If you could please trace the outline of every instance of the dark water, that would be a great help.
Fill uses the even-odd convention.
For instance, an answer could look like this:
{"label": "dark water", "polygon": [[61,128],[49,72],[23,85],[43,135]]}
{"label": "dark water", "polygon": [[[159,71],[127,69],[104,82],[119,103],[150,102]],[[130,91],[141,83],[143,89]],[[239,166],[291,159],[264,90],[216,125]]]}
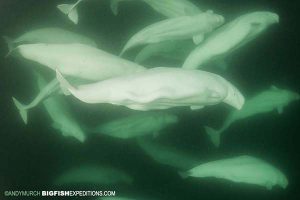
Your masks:
{"label": "dark water", "polygon": [[[36,93],[30,70],[20,60],[4,57],[7,52],[6,44],[1,40],[0,49],[0,159],[0,199],[5,199],[2,193],[6,190],[46,190],[63,189],[52,185],[53,179],[64,170],[74,166],[85,164],[111,165],[122,169],[132,176],[135,180],[132,186],[124,185],[112,187],[101,187],[102,190],[109,189],[116,190],[118,195],[124,196],[128,194],[166,200],[187,199],[299,199],[300,173],[299,148],[299,114],[300,108],[299,103],[293,103],[286,108],[281,116],[275,112],[250,118],[235,124],[227,131],[220,150],[213,148],[205,136],[203,126],[208,124],[216,126],[220,126],[229,110],[223,105],[192,112],[187,109],[173,109],[167,112],[177,113],[181,122],[166,130],[167,134],[160,137],[158,141],[167,143],[191,153],[205,162],[216,159],[246,154],[259,157],[271,163],[282,170],[290,180],[287,189],[274,188],[271,192],[260,187],[246,184],[238,184],[220,180],[210,179],[199,180],[195,179],[184,180],[179,177],[175,169],[156,163],[143,153],[134,140],[122,141],[106,137],[89,137],[84,144],[62,137],[58,131],[50,127],[51,121],[41,106],[31,111],[29,117],[29,124],[25,127],[10,97],[15,96],[24,101],[29,101]],[[233,0],[229,1],[221,0],[193,0],[198,5],[224,15],[228,20],[248,11],[259,10],[275,11],[280,17],[280,24],[272,27],[253,42],[234,53],[230,60],[230,69],[221,75],[233,81],[247,97],[267,88],[272,84],[295,91],[300,92],[299,83],[300,68],[299,57],[300,34],[299,23],[299,1],[259,0],[243,1]],[[82,4],[79,9],[80,21],[76,27],[67,18],[57,11],[56,5],[68,1],[48,0],[0,0],[0,35],[17,36],[30,29],[51,26],[56,26],[87,35],[96,40],[100,48],[106,51],[117,54],[131,35],[146,25],[164,19],[144,3],[123,3],[118,17],[113,16],[108,3],[95,0]],[[78,119],[85,123],[103,121],[126,115],[131,112],[127,109],[105,105],[97,107],[79,104],[74,98],[67,98]],[[87,187],[78,189],[96,189]]]}

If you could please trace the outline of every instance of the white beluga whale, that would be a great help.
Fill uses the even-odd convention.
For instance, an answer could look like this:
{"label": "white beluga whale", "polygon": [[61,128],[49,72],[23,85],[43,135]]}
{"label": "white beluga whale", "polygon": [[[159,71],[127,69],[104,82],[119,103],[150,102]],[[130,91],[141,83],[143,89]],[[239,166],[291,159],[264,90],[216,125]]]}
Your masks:
{"label": "white beluga whale", "polygon": [[[62,96],[52,96],[43,101],[43,104],[46,110],[50,117],[53,121],[52,127],[58,130],[66,137],[72,137],[76,139],[81,142],[84,142],[86,138],[86,135],[81,128],[79,124],[72,114],[69,108],[69,106],[65,101]],[[36,73],[34,73],[37,79],[38,86],[40,90],[43,90],[47,84],[47,81],[39,74],[35,72]],[[22,116],[22,110],[21,112],[20,110],[21,114]]]}
{"label": "white beluga whale", "polygon": [[106,185],[127,184],[131,184],[133,181],[132,177],[125,172],[123,171],[110,166],[85,165],[82,166],[74,168],[72,168],[66,171],[59,176],[54,180],[54,184],[59,186],[66,185],[83,185],[87,184],[98,185]]}
{"label": "white beluga whale", "polygon": [[253,184],[265,187],[270,190],[277,185],[283,188],[286,188],[288,184],[288,181],[286,177],[281,171],[270,164],[260,159],[250,156],[245,155],[227,159],[219,160],[206,163],[200,165],[180,174],[183,177],[194,177],[199,178],[212,177],[224,179],[239,183],[244,183]]}
{"label": "white beluga whale", "polygon": [[68,16],[68,17],[73,23],[78,24],[79,17],[78,15],[77,6],[83,1],[85,0],[78,0],[76,3],[72,4],[61,4],[56,7],[63,13]]}
{"label": "white beluga whale", "polygon": [[46,28],[36,29],[29,31],[14,39],[11,39],[5,36],[3,37],[6,41],[8,44],[10,52],[11,51],[16,47],[19,45],[24,44],[46,43],[47,44],[63,44],[78,43],[85,44],[87,45],[96,47],[97,45],[93,40],[85,36],[63,29],[55,27],[48,27]]}
{"label": "white beluga whale", "polygon": [[[169,18],[184,16],[190,16],[198,14],[202,12],[197,6],[188,0],[175,0],[169,1],[171,0],[139,0],[146,3],[159,13]],[[119,2],[129,1],[133,1],[131,0],[111,0],[111,8],[114,14],[117,15],[118,13]]]}
{"label": "white beluga whale", "polygon": [[207,62],[223,58],[234,50],[244,45],[255,38],[264,31],[271,25],[279,22],[279,16],[275,13],[263,11],[261,12],[254,12],[246,14],[241,16],[229,23],[221,27],[212,33],[204,42],[194,49],[186,59],[182,67],[185,68],[194,69],[203,67]]}
{"label": "white beluga whale", "polygon": [[227,130],[231,125],[237,121],[253,116],[264,113],[270,112],[274,110],[278,110],[279,114],[283,112],[283,108],[293,101],[300,99],[300,94],[287,90],[279,89],[273,85],[269,90],[264,91],[249,99],[245,101],[243,108],[237,112],[233,111],[228,116],[223,125],[219,130],[215,130],[209,127],[205,127],[206,132],[213,143],[216,147],[219,147],[221,142],[221,134]]}
{"label": "white beluga whale", "polygon": [[146,137],[141,137],[137,139],[137,142],[141,149],[149,156],[155,161],[161,164],[166,165],[182,170],[188,170],[199,165],[202,161],[200,159],[189,154],[176,148],[169,145],[160,144],[159,142],[152,141],[149,139],[144,138]]}
{"label": "white beluga whale", "polygon": [[171,40],[179,40],[193,38],[195,44],[199,44],[203,41],[206,34],[212,31],[216,28],[220,26],[224,23],[224,18],[220,15],[216,14],[211,11],[207,11],[193,16],[185,16],[168,19],[155,23],[143,29],[131,37],[122,50],[121,55],[126,51],[130,49],[139,45],[155,43]]}
{"label": "white beluga whale", "polygon": [[177,122],[178,120],[177,116],[175,115],[163,113],[151,113],[148,112],[139,114],[129,116],[119,119],[106,123],[102,124],[95,128],[90,128],[89,131],[98,134],[103,134],[111,136],[116,138],[127,139],[133,138],[149,134],[158,135],[161,130],[168,126]]}
{"label": "white beluga whale", "polygon": [[87,45],[81,44],[44,44],[26,44],[18,46],[13,52],[15,52],[20,55],[24,58],[38,63],[47,67],[53,70],[57,69],[63,74],[75,78],[86,80],[94,81],[98,81],[110,78],[117,76],[129,74],[145,70],[144,67],[127,60],[118,57],[96,48]]}
{"label": "white beluga whale", "polygon": [[165,109],[182,106],[187,106],[193,109],[200,109],[206,106],[218,104],[224,102],[240,110],[244,103],[244,97],[233,85],[223,78],[215,74],[198,70],[190,70],[179,68],[168,68],[160,67],[133,74],[114,78],[91,84],[80,85],[77,87],[72,86],[62,75],[57,69],[57,77],[63,90],[67,90],[74,96],[83,102],[92,104],[105,103],[124,106],[134,110],[139,110],[143,111],[159,109]]}

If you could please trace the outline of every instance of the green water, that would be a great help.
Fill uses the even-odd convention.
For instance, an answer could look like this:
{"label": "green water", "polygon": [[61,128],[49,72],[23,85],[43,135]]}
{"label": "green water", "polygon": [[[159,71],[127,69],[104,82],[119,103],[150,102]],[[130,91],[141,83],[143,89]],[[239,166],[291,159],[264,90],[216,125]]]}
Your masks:
{"label": "green water", "polygon": [[[64,137],[60,130],[52,127],[52,121],[43,105],[32,109],[28,115],[28,125],[24,124],[11,98],[15,97],[22,102],[29,102],[39,92],[31,68],[35,68],[49,80],[55,77],[55,73],[22,58],[12,57],[4,58],[8,51],[6,43],[2,41],[0,47],[1,56],[0,63],[0,93],[0,120],[0,155],[2,159],[0,167],[0,199],[14,199],[10,197],[4,197],[4,191],[13,190],[115,190],[118,197],[131,197],[135,199],[164,199],[168,200],[179,199],[298,199],[299,177],[299,125],[298,120],[299,102],[293,102],[285,107],[282,114],[275,111],[247,118],[233,124],[224,131],[221,146],[216,149],[205,133],[204,127],[208,126],[219,129],[233,108],[222,104],[192,111],[188,108],[172,108],[162,112],[178,116],[178,122],[169,124],[157,135],[148,135],[146,142],[154,142],[155,155],[162,156],[154,159],[153,155],[145,153],[150,144],[133,138],[125,140],[102,134],[88,134],[83,143],[71,137]],[[226,23],[247,12],[259,10],[273,11],[280,16],[280,23],[269,28],[253,41],[231,54],[227,62],[230,67],[225,71],[214,65],[209,71],[219,74],[236,85],[247,99],[269,89],[271,85],[299,93],[298,36],[300,31],[297,25],[299,4],[296,0],[290,2],[258,0],[253,1],[195,0],[193,2],[203,10],[211,9],[226,17]],[[0,1],[0,30],[1,36],[17,37],[29,30],[47,27],[59,27],[83,35],[94,40],[99,48],[112,54],[118,55],[130,37],[146,26],[166,18],[144,3],[138,2],[123,2],[120,7],[118,16],[113,15],[108,1],[91,0],[81,4],[79,8],[79,23],[75,25],[57,9],[56,5],[74,1],[47,0],[43,1],[27,0]],[[177,173],[198,164],[233,157],[241,155],[251,155],[266,161],[282,171],[290,182],[286,189],[278,187],[268,190],[260,186],[243,183],[236,183],[222,179],[208,178],[201,179],[195,178],[182,179]],[[143,113],[123,107],[106,104],[98,105],[85,104],[73,97],[62,97],[70,108],[72,115],[83,126],[96,127],[116,120]],[[54,184],[64,172],[85,166],[106,167],[112,170],[104,173],[108,176],[99,180],[93,176],[95,168],[75,173],[79,176],[86,174],[93,179],[92,183],[65,185]],[[144,65],[148,67],[166,66],[177,67],[182,65],[183,60],[157,56],[146,61]],[[134,60],[135,56],[141,48],[129,50],[124,57],[129,60]],[[104,180],[114,180],[116,172],[121,179],[112,184],[106,184]],[[144,129],[149,125],[145,123],[136,127]],[[42,197],[26,197],[30,199],[38,199]],[[167,162],[164,156],[171,159]],[[81,199],[96,199],[91,197]]]}

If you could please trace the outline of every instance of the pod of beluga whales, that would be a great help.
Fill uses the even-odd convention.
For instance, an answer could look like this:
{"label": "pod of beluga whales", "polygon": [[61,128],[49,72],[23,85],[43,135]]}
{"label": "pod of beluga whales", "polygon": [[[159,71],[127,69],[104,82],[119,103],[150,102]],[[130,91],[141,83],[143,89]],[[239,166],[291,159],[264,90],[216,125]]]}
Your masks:
{"label": "pod of beluga whales", "polygon": [[[147,26],[132,36],[125,45],[119,55],[113,55],[99,48],[93,40],[85,36],[55,27],[48,27],[29,31],[14,39],[4,36],[9,48],[8,57],[16,57],[40,65],[51,74],[52,80],[48,80],[40,73],[34,70],[33,75],[36,79],[39,92],[29,104],[23,104],[17,98],[13,97],[13,101],[19,112],[23,121],[27,124],[29,111],[42,103],[53,122],[52,126],[61,132],[63,136],[72,137],[81,142],[91,135],[105,135],[118,139],[135,139],[139,147],[153,160],[163,165],[168,165],[178,170],[178,174],[183,178],[192,177],[212,177],[224,179],[234,182],[239,182],[258,185],[270,189],[276,185],[286,189],[288,182],[287,177],[278,169],[265,161],[248,155],[244,155],[205,163],[199,158],[192,156],[185,152],[157,143],[155,138],[160,136],[165,128],[175,125],[180,120],[178,116],[164,112],[167,109],[178,107],[188,107],[191,112],[222,103],[231,106],[232,110],[221,128],[217,130],[209,126],[204,127],[208,138],[215,147],[220,147],[224,132],[235,122],[252,116],[277,110],[282,113],[284,107],[295,101],[300,99],[300,95],[295,92],[273,86],[248,99],[243,94],[232,82],[217,74],[201,70],[207,68],[214,62],[222,63],[221,67],[226,68],[228,64],[223,60],[235,51],[253,40],[272,25],[279,22],[279,15],[268,11],[257,11],[244,14],[227,23],[225,17],[215,13],[211,10],[204,11],[188,0],[139,0],[147,4],[166,19]],[[142,111],[137,114],[103,123],[95,127],[84,126],[75,119],[65,98],[65,95],[72,96],[85,104],[95,104],[99,106],[106,104],[121,106],[134,111]],[[127,173],[111,167],[97,166],[84,166],[68,170],[54,181],[57,185],[90,183],[95,184],[117,184],[121,182],[131,184],[133,180]],[[158,55],[165,56],[182,60],[182,68],[168,67],[158,67],[148,68],[140,64],[146,60]],[[75,24],[79,23],[79,6],[89,1],[79,0],[71,4],[61,4],[56,7]],[[113,14],[118,15],[122,2],[132,2],[128,0],[109,0]],[[121,57],[127,52],[138,47],[142,47],[134,62]],[[150,141],[147,135],[154,135],[154,140]],[[113,199],[128,199],[119,197]]]}

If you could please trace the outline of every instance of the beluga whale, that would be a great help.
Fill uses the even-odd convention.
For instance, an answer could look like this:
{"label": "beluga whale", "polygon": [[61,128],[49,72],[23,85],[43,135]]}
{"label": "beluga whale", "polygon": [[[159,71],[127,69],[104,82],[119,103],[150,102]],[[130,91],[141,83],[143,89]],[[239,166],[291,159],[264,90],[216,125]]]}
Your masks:
{"label": "beluga whale", "polygon": [[240,120],[253,116],[269,112],[276,110],[281,114],[283,112],[283,108],[292,102],[300,99],[300,95],[292,91],[277,88],[276,86],[272,86],[271,88],[262,92],[247,100],[244,105],[242,109],[237,112],[233,111],[231,112],[223,124],[223,125],[219,130],[215,130],[209,127],[205,127],[206,132],[214,145],[219,148],[221,141],[221,136],[223,132],[228,129],[231,125]]}
{"label": "beluga whale", "polygon": [[[139,0],[144,2],[154,9],[154,10],[163,15],[166,17],[170,18],[184,16],[190,16],[198,14],[202,12],[197,6],[190,1],[188,0]],[[116,16],[118,13],[119,2],[129,1],[133,1],[131,0],[111,0],[111,7],[112,11]]]}
{"label": "beluga whale", "polygon": [[196,156],[191,155],[188,153],[170,145],[166,145],[158,142],[152,139],[152,140],[148,138],[143,137],[139,137],[138,139],[137,137],[137,143],[142,150],[153,160],[160,164],[169,166],[177,169],[184,170],[188,170],[199,165],[202,161]]}
{"label": "beluga whale", "polygon": [[244,97],[235,86],[223,78],[215,74],[198,70],[190,70],[179,68],[158,67],[130,75],[126,75],[94,83],[81,85],[76,87],[72,85],[65,79],[61,73],[57,69],[57,77],[63,89],[68,91],[74,96],[83,102],[91,104],[106,103],[124,106],[134,110],[138,110],[143,111],[165,109],[182,106],[180,107],[189,106],[192,110],[204,108],[203,107],[217,104],[224,102],[232,106],[237,109],[241,109],[244,103]]}
{"label": "beluga whale", "polygon": [[157,136],[161,130],[170,125],[174,124],[178,122],[178,117],[175,115],[166,113],[158,112],[153,113],[151,112],[143,112],[143,113],[132,115],[102,124],[96,127],[88,128],[89,132],[96,134],[104,134],[115,138],[126,139],[134,138],[150,134]]}
{"label": "beluga whale", "polygon": [[252,156],[244,155],[231,158],[213,161],[199,165],[185,172],[179,174],[184,178],[191,177],[202,178],[209,177],[213,177],[227,180],[239,183],[244,183],[253,184],[267,188],[269,190],[277,185],[283,188],[286,188],[288,184],[288,181],[286,177],[281,171],[270,164],[258,158]]}
{"label": "beluga whale", "polygon": [[122,75],[139,72],[145,70],[144,67],[133,62],[126,60],[114,55],[108,53],[104,51],[91,46],[86,45],[77,43],[71,44],[50,44],[40,43],[38,44],[26,44],[20,45],[13,51],[17,54],[20,55],[24,58],[40,64],[45,66],[55,71],[57,69],[63,74],[74,78],[92,81],[98,81]]}
{"label": "beluga whale", "polygon": [[38,43],[55,44],[62,44],[79,43],[95,47],[97,47],[97,44],[91,39],[85,36],[57,27],[45,27],[47,28],[43,28],[31,30],[26,32],[20,36],[14,39],[10,39],[9,37],[5,36],[3,36],[3,37],[7,43],[9,48],[9,52],[13,51],[13,49],[22,44],[34,44]]}
{"label": "beluga whale", "polygon": [[210,61],[218,60],[220,61],[233,51],[237,49],[256,38],[260,34],[264,31],[271,25],[279,22],[279,17],[276,13],[264,11],[258,11],[245,14],[226,24],[215,31],[207,37],[205,41],[193,50],[190,54],[186,59],[182,67],[192,69],[201,68]]}
{"label": "beluga whale", "polygon": [[214,13],[210,10],[193,16],[185,16],[168,19],[161,21],[146,27],[131,37],[124,47],[120,55],[129,49],[135,47],[139,45],[155,43],[164,42],[162,41],[179,40],[193,38],[194,43],[197,44],[201,43],[204,39],[205,35],[220,26],[224,23],[224,18],[220,15]]}
{"label": "beluga whale", "polygon": [[[146,69],[144,67],[135,63],[118,57],[91,46],[77,43],[71,44],[54,44],[38,43],[36,44],[24,44],[20,45],[13,50],[13,53],[20,55],[24,58],[45,66],[54,71],[57,68],[65,75],[71,78],[73,83],[94,81],[98,81],[127,74],[139,72]],[[51,95],[60,91],[60,88],[56,78],[45,86],[32,102],[27,105],[20,103],[17,99],[13,98],[15,104],[19,110],[24,122],[27,123],[27,111],[37,105],[46,98]],[[61,92],[67,93],[65,90]]]}
{"label": "beluga whale", "polygon": [[60,186],[67,185],[80,185],[80,186],[88,184],[91,185],[109,185],[126,184],[130,184],[133,182],[133,178],[130,175],[123,171],[119,169],[115,168],[111,166],[87,165],[81,165],[83,166],[76,167],[69,169],[64,172],[59,176],[54,179],[54,185]]}

